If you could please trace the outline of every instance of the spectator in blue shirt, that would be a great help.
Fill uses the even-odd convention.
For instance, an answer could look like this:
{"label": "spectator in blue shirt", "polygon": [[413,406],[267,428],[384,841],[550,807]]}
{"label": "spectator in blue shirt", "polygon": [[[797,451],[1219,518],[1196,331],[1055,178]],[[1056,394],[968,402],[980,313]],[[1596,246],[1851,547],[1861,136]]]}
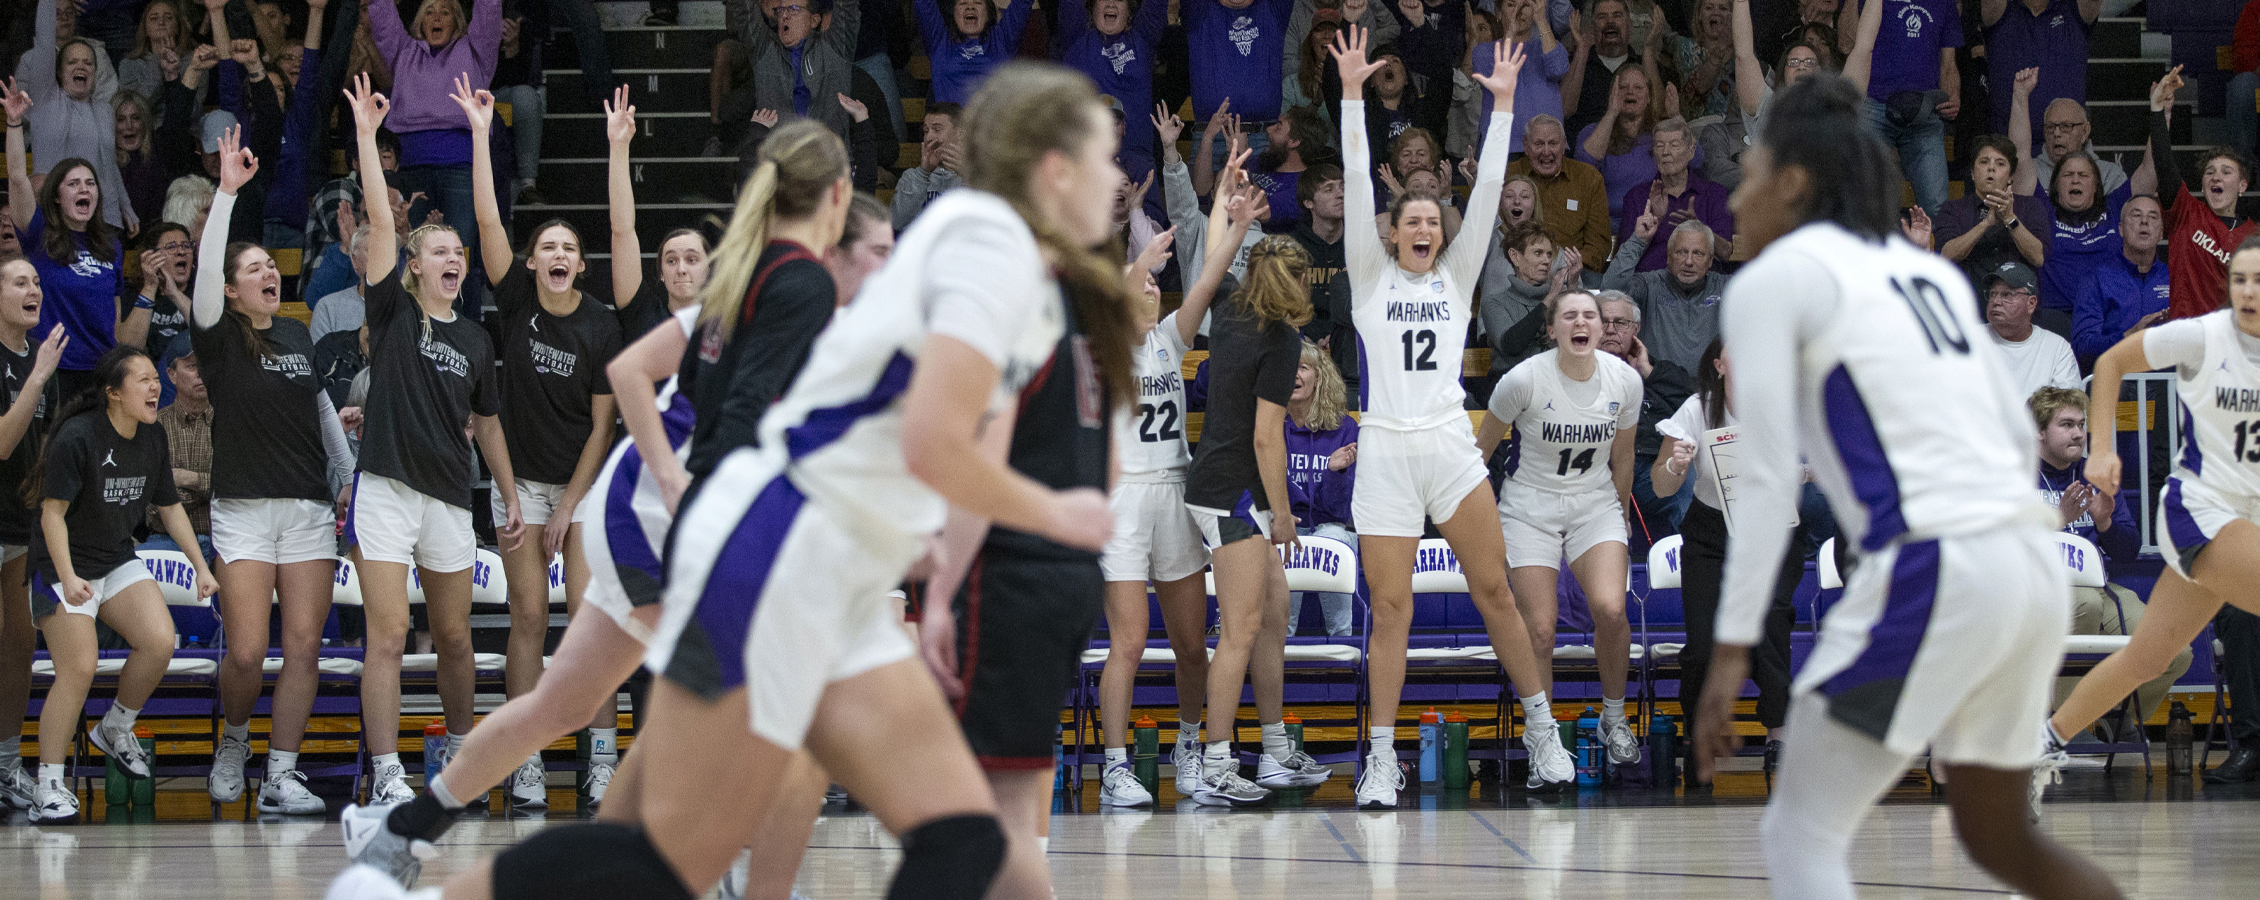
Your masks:
{"label": "spectator in blue shirt", "polygon": [[1013,57],[1030,15],[1032,3],[1027,0],[997,8],[988,0],[952,0],[946,15],[939,0],[914,0],[913,6],[932,71],[932,99],[939,102],[967,104],[989,72]]}
{"label": "spectator in blue shirt", "polygon": [[1115,98],[1123,109],[1135,115],[1126,115],[1120,152],[1128,179],[1135,183],[1153,170],[1155,132],[1146,111],[1153,109],[1153,80],[1159,40],[1167,23],[1168,0],[1141,0],[1133,13],[1133,0],[1065,0],[1059,4],[1056,30],[1057,60],[1091,77],[1101,94]]}
{"label": "spectator in blue shirt", "polygon": [[2122,207],[2118,228],[2122,253],[2095,268],[2092,277],[2082,282],[2072,309],[2072,342],[2076,353],[2086,365],[2117,342],[2167,318],[2170,296],[2167,261],[2158,252],[2164,232],[2164,213],[2157,199],[2147,194],[2129,199]]}

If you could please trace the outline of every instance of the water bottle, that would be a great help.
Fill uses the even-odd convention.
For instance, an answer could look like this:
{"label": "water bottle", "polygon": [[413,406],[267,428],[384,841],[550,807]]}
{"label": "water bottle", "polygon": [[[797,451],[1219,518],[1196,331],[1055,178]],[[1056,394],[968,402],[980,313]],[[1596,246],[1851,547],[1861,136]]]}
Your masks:
{"label": "water bottle", "polygon": [[1601,782],[1601,745],[1597,739],[1598,727],[1598,712],[1590,706],[1585,709],[1576,722],[1577,736],[1576,751],[1576,779],[1579,787],[1597,787]]}
{"label": "water bottle", "polygon": [[1432,708],[1419,717],[1419,737],[1418,778],[1422,784],[1432,784],[1438,781],[1440,765],[1441,714]]}
{"label": "water bottle", "polygon": [[1676,725],[1672,716],[1656,715],[1650,718],[1647,743],[1647,759],[1650,771],[1650,783],[1652,787],[1669,788],[1676,784],[1676,760],[1678,755]]}
{"label": "water bottle", "polygon": [[2193,721],[2191,713],[2181,701],[2175,701],[2171,708],[2166,733],[2167,757],[2170,776],[2186,777],[2193,774]]}
{"label": "water bottle", "polygon": [[134,735],[150,762],[153,777],[133,780],[131,788],[134,802],[138,808],[154,810],[155,761],[153,732],[145,725],[137,723],[134,730]]}
{"label": "water bottle", "polygon": [[1455,710],[1445,716],[1444,727],[1445,748],[1443,757],[1444,783],[1448,789],[1463,790],[1469,788],[1470,772],[1468,764],[1469,740],[1469,727],[1467,717]]}
{"label": "water bottle", "polygon": [[105,754],[105,768],[104,793],[107,806],[115,808],[129,807],[132,800],[131,778],[118,767],[115,756]]}
{"label": "water bottle", "polygon": [[443,759],[448,736],[443,719],[434,719],[424,728],[424,747],[423,751],[424,773],[427,785],[440,774],[444,764]]}
{"label": "water bottle", "polygon": [[1150,795],[1158,798],[1158,724],[1149,716],[1141,715],[1133,724],[1133,774]]}
{"label": "water bottle", "polygon": [[1282,723],[1294,750],[1301,752],[1304,748],[1304,727],[1300,718],[1292,714],[1285,714],[1282,718]]}

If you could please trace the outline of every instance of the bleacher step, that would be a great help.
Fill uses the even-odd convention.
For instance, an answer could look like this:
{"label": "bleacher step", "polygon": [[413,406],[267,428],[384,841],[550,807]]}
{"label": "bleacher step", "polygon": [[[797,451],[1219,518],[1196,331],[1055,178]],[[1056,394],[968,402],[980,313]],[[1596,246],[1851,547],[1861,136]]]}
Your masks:
{"label": "bleacher step", "polygon": [[[702,66],[711,66],[715,46],[729,35],[721,27],[679,26],[638,26],[609,28],[605,29],[605,46],[611,65],[616,68]],[[546,69],[577,68],[581,65],[578,47],[568,31],[559,30],[544,47],[543,62]]]}
{"label": "bleacher step", "polygon": [[[711,59],[699,60],[697,68],[688,68],[686,62],[666,67],[615,67],[615,81],[630,87],[630,101],[641,112],[707,112],[710,105],[709,88]],[[551,68],[545,74],[550,113],[602,113],[602,105],[583,95],[581,85],[583,70]]]}
{"label": "bleacher step", "polygon": [[[699,155],[713,130],[706,112],[656,112],[638,108],[637,113],[638,133],[631,145],[631,153],[643,156],[681,157]],[[543,143],[546,155],[560,157],[586,156],[594,149],[608,149],[603,113],[553,113],[546,117]]]}

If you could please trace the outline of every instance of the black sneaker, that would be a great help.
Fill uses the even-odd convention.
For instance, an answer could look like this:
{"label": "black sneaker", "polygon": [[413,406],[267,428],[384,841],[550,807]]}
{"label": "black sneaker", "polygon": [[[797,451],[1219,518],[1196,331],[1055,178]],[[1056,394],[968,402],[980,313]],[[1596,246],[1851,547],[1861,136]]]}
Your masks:
{"label": "black sneaker", "polygon": [[642,25],[649,27],[672,26],[677,24],[677,11],[673,9],[659,9],[655,8],[646,15],[642,21]]}

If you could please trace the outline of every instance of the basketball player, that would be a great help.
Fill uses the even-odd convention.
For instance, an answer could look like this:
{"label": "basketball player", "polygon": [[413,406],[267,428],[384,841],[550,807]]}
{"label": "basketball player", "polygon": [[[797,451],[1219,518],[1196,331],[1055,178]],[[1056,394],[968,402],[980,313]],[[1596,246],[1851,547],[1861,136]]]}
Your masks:
{"label": "basketball player", "polygon": [[[1390,204],[1391,239],[1385,246],[1376,233],[1358,226],[1347,229],[1347,262],[1352,289],[1353,320],[1364,347],[1359,383],[1364,407],[1353,514],[1373,606],[1369,666],[1372,700],[1368,751],[1356,794],[1361,809],[1393,809],[1404,780],[1393,745],[1412,613],[1411,572],[1425,520],[1434,520],[1467,574],[1471,599],[1483,616],[1490,639],[1523,704],[1531,789],[1557,789],[1575,778],[1552,717],[1544,674],[1529,651],[1532,639],[1507,585],[1504,548],[1486,470],[1466,417],[1460,369],[1477,280],[1488,248],[1474,239],[1446,247],[1439,196],[1408,191],[1397,195]],[[1463,229],[1472,236],[1492,233],[1512,131],[1513,99],[1523,57],[1520,45],[1497,42],[1492,74],[1475,76],[1492,95],[1494,104]],[[1352,26],[1337,36],[1333,52],[1342,75],[1346,209],[1371,210],[1374,197],[1362,95],[1365,80],[1386,63],[1367,61],[1366,30]]]}
{"label": "basketball player", "polygon": [[[1847,900],[1855,895],[1846,855],[1861,821],[1925,749],[1944,766],[1956,829],[1974,861],[2024,895],[2047,899],[2119,897],[2097,868],[2043,836],[2025,818],[2021,801],[2039,750],[2029,731],[2046,709],[2069,615],[2069,584],[2050,535],[2058,521],[2028,488],[2036,444],[2030,418],[1980,320],[1966,281],[1952,265],[1898,237],[1896,171],[1886,147],[1862,123],[1864,100],[1846,79],[1825,73],[1803,77],[1775,97],[1765,129],[1743,158],[1745,181],[1733,198],[1739,228],[1764,251],[1730,283],[1722,326],[1741,426],[1734,515],[1751,522],[1787,522],[1795,512],[1802,452],[1861,558],[1794,688],[1791,733],[1760,835],[1776,899]],[[1714,655],[1697,714],[1698,777],[1709,780],[1718,757],[1739,745],[1731,718],[1770,599],[1789,531],[1750,527],[1729,544]]]}
{"label": "basketball player", "polygon": [[1161,296],[1151,271],[1165,259],[1175,229],[1157,236],[1125,271],[1125,279],[1139,288],[1132,301],[1145,337],[1132,357],[1140,392],[1138,405],[1118,412],[1114,432],[1120,477],[1109,498],[1116,528],[1100,560],[1106,579],[1106,621],[1111,646],[1100,679],[1100,719],[1105,758],[1100,803],[1120,807],[1148,806],[1154,802],[1131,768],[1125,739],[1134,681],[1148,633],[1146,584],[1152,582],[1172,651],[1180,712],[1176,753],[1180,795],[1190,796],[1200,777],[1200,731],[1208,668],[1205,626],[1207,591],[1201,576],[1210,559],[1196,522],[1185,506],[1185,484],[1191,459],[1185,438],[1185,400],[1180,368],[1232,259],[1221,241],[1242,236],[1227,200],[1213,205],[1202,273],[1177,310],[1158,319]]}
{"label": "basketball player", "polygon": [[1542,678],[1549,675],[1555,646],[1556,592],[1560,562],[1566,558],[1584,592],[1594,623],[1594,641],[1603,695],[1599,731],[1612,763],[1621,766],[1638,762],[1642,747],[1625,714],[1624,699],[1630,659],[1630,625],[1625,612],[1628,541],[1625,518],[1633,477],[1634,442],[1644,388],[1639,373],[1616,355],[1597,351],[1602,329],[1599,300],[1589,292],[1577,291],[1554,296],[1547,304],[1549,336],[1556,346],[1513,367],[1494,388],[1476,446],[1486,459],[1512,424],[1506,471],[1497,509],[1506,549],[1509,579],[1529,631],[1532,652]]}
{"label": "basketball player", "polygon": [[[2078,734],[2145,682],[2160,675],[2228,601],[2249,611],[2260,611],[2260,452],[2260,427],[2254,421],[2260,409],[2260,367],[2252,356],[2260,342],[2260,237],[2244,239],[2229,260],[2226,309],[2151,327],[2119,343],[2097,360],[2092,397],[2115,400],[2125,373],[2173,367],[2185,413],[2182,453],[2160,501],[2156,533],[2168,566],[2153,589],[2147,612],[2127,645],[2096,666],[2055,712],[2044,735],[2045,749],[2032,791],[2035,818],[2041,793],[2067,759],[2064,735]],[[2091,416],[2087,479],[2108,496],[2118,490],[2122,474],[2111,416]]]}

